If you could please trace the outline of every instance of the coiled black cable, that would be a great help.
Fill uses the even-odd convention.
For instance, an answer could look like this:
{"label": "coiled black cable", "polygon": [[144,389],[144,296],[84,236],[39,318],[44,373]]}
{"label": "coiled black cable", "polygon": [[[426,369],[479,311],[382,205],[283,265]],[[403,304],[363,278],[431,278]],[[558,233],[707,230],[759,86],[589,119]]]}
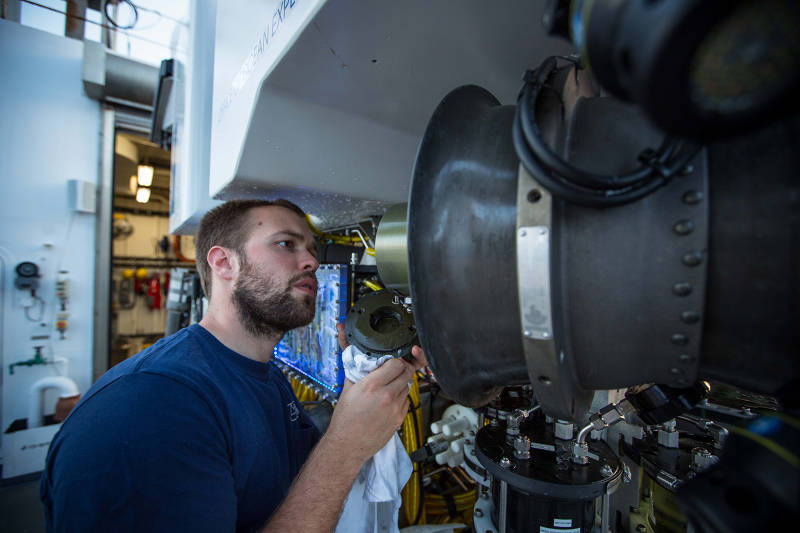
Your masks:
{"label": "coiled black cable", "polygon": [[595,207],[608,207],[621,205],[635,201],[653,192],[667,183],[674,176],[682,171],[697,154],[701,147],[667,135],[658,150],[646,149],[639,155],[640,166],[633,170],[622,174],[604,175],[583,170],[569,164],[550,149],[542,137],[535,116],[535,106],[540,92],[552,74],[559,70],[556,57],[550,57],[544,61],[540,67],[525,74],[525,83],[520,93],[512,131],[513,141],[518,157],[530,175],[553,195],[571,203]]}

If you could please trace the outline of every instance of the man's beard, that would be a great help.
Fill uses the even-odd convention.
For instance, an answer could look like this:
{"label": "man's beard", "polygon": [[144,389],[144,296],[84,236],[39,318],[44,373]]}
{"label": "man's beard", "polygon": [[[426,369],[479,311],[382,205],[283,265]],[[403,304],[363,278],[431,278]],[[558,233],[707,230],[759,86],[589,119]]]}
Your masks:
{"label": "man's beard", "polygon": [[310,295],[305,295],[299,300],[291,293],[295,284],[306,277],[314,277],[313,273],[301,273],[291,279],[283,289],[271,280],[263,276],[249,263],[243,259],[240,275],[234,287],[232,299],[243,327],[250,333],[258,337],[269,337],[282,336],[289,330],[309,324],[313,320],[315,313],[315,299]]}

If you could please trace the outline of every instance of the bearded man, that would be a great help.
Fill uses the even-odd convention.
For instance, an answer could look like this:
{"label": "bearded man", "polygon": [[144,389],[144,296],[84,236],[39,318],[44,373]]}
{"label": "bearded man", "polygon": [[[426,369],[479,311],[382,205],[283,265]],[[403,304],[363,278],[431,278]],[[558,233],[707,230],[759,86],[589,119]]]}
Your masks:
{"label": "bearded man", "polygon": [[[202,220],[196,237],[197,266],[210,306],[203,320],[157,343],[107,372],[75,407],[52,442],[40,486],[48,530],[86,532],[130,531],[211,532],[234,531],[332,531],[345,497],[362,464],[384,446],[402,422],[408,407],[407,384],[416,369],[426,364],[420,348],[414,347],[415,364],[394,358],[356,384],[346,383],[327,432],[322,437],[298,404],[287,380],[271,360],[274,346],[288,330],[310,323],[315,313],[317,250],[301,209],[286,200],[268,201],[245,200],[228,202],[210,211]],[[345,345],[342,328],[338,340]]]}

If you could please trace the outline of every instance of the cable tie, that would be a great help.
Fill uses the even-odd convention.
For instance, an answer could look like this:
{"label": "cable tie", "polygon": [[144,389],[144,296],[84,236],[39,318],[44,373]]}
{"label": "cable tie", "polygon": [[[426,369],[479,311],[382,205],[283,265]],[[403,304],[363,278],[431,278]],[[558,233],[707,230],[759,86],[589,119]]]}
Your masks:
{"label": "cable tie", "polygon": [[672,173],[668,166],[660,161],[657,152],[651,148],[646,148],[639,154],[638,159],[640,162],[649,167],[659,175],[665,178],[670,177]]}

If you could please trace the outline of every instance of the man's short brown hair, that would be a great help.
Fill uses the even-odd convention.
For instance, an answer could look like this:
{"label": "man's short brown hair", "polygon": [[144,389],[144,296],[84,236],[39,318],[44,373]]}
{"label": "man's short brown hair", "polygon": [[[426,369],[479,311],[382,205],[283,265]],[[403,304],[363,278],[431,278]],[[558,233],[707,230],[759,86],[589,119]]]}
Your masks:
{"label": "man's short brown hair", "polygon": [[207,260],[207,256],[210,249],[215,246],[221,246],[235,251],[241,257],[245,257],[245,244],[250,234],[251,229],[248,224],[248,214],[251,209],[259,207],[278,206],[292,210],[300,216],[305,217],[304,211],[292,202],[282,199],[270,200],[232,200],[214,208],[204,215],[200,223],[196,236],[196,264],[206,298],[211,298],[211,268]]}

